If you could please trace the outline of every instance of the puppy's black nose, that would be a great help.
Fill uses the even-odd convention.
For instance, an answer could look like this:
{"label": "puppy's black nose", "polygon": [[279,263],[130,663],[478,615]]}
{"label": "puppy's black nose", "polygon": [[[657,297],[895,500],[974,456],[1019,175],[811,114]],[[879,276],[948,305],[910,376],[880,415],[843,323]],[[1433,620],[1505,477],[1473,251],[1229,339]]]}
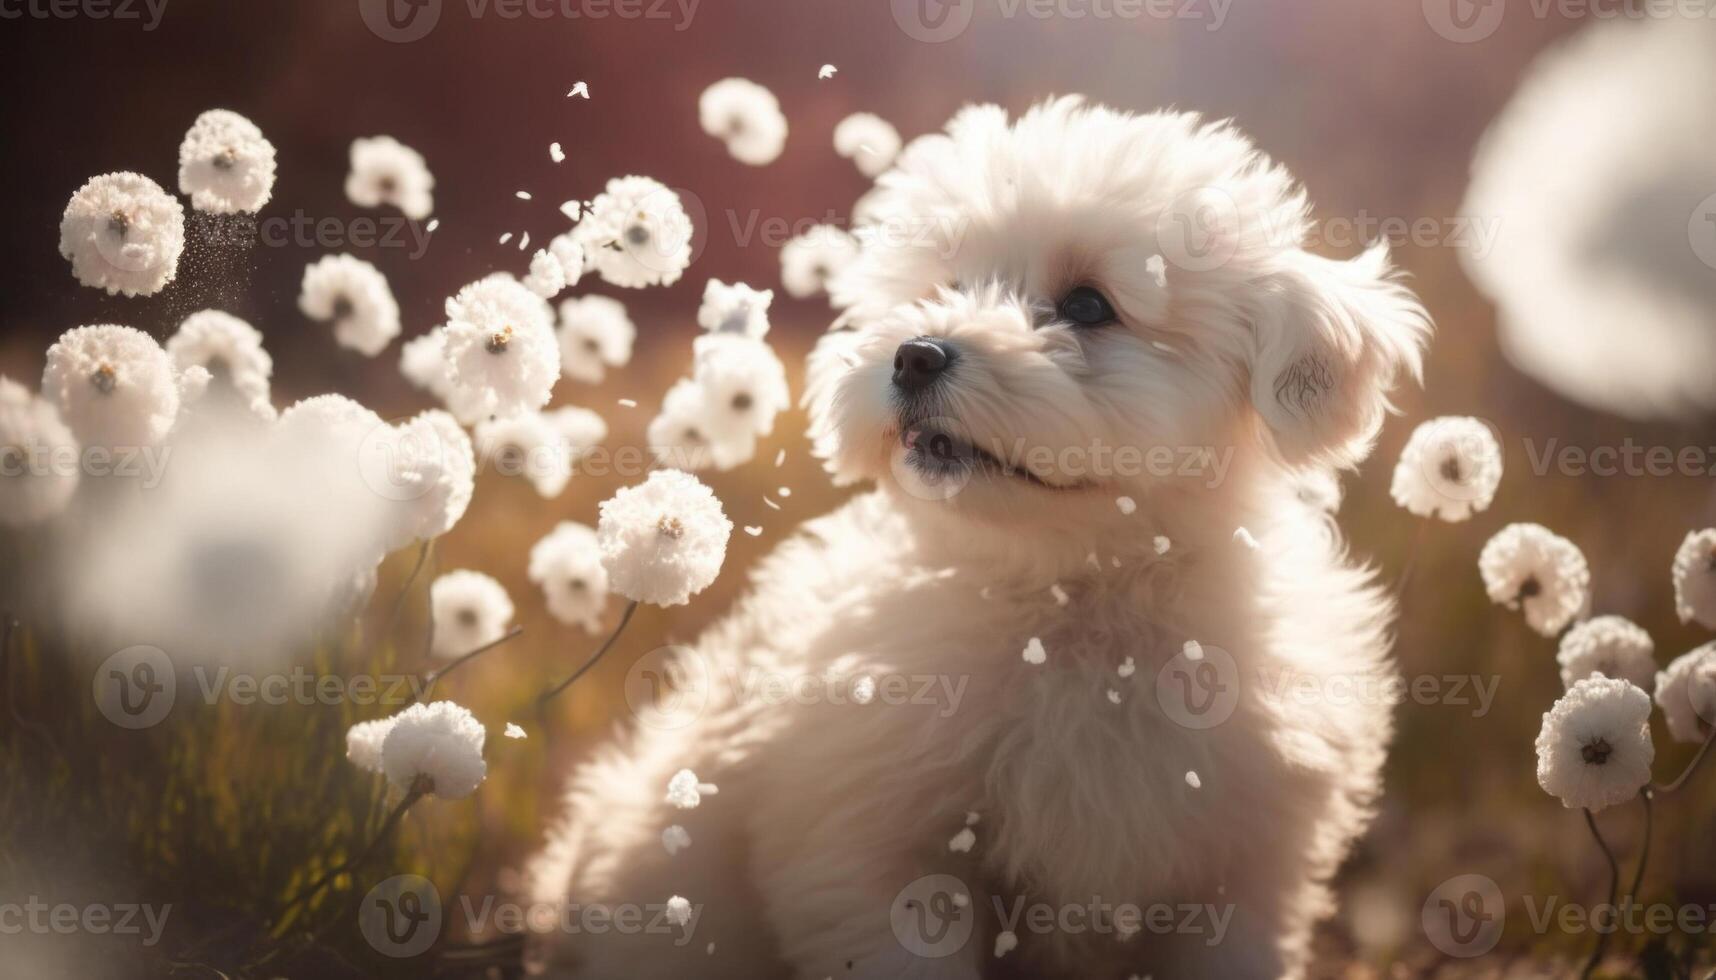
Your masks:
{"label": "puppy's black nose", "polygon": [[918,337],[901,344],[896,353],[892,378],[894,385],[908,391],[915,391],[927,387],[940,377],[952,360],[953,350],[943,341],[927,337]]}

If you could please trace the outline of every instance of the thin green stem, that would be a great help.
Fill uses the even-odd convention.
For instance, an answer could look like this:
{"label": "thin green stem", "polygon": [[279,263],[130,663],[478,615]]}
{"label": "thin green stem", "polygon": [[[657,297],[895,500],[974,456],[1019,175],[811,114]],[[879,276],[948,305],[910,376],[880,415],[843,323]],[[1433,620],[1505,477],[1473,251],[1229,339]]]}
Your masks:
{"label": "thin green stem", "polygon": [[1659,795],[1667,795],[1675,792],[1682,788],[1699,767],[1710,751],[1713,741],[1716,741],[1716,725],[1712,725],[1703,742],[1693,758],[1679,776],[1667,785],[1653,785],[1649,790]]}
{"label": "thin green stem", "polygon": [[1645,875],[1650,853],[1654,822],[1653,818],[1652,791],[1647,787],[1641,791],[1639,796],[1644,810],[1644,833],[1638,865],[1630,887],[1627,894],[1629,905],[1635,903]]}
{"label": "thin green stem", "polygon": [[421,690],[414,693],[407,706],[427,698],[432,691],[435,684],[440,680],[474,659],[522,634],[523,626],[515,626],[503,636],[462,655],[445,666],[429,672],[425,676]]}
{"label": "thin green stem", "polygon": [[547,690],[537,699],[537,709],[539,713],[544,709],[547,703],[574,683],[595,666],[610,649],[630,622],[640,603],[633,599],[625,608],[619,623],[591,657],[586,660],[570,677]]}
{"label": "thin green stem", "polygon": [[[1608,906],[1613,914],[1619,915],[1615,905],[1619,882],[1620,872],[1615,856],[1601,833],[1590,810],[1585,808],[1584,813],[1586,822],[1593,837],[1604,854],[1610,870],[1610,883],[1608,891]],[[1599,964],[1606,950],[1609,933],[1597,928],[1597,923],[1592,922],[1597,935],[1596,945],[1580,975],[1582,980],[1588,980]]]}
{"label": "thin green stem", "polygon": [[389,614],[378,637],[378,644],[384,638],[391,637],[398,622],[406,600],[416,579],[427,563],[435,541],[431,539],[422,543],[416,560],[409,575],[403,583],[391,606]]}

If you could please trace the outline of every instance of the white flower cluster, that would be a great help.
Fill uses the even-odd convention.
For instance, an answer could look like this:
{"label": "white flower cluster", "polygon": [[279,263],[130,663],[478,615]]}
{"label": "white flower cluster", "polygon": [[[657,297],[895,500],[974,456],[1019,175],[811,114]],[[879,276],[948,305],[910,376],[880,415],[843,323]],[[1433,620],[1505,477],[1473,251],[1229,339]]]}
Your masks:
{"label": "white flower cluster", "polygon": [[542,589],[550,614],[563,624],[580,626],[590,633],[598,633],[609,590],[607,573],[603,565],[596,531],[584,525],[564,520],[533,546],[529,555],[528,578]]}
{"label": "white flower cluster", "polygon": [[828,291],[830,282],[859,255],[859,241],[848,232],[834,226],[824,224],[814,226],[785,243],[781,249],[782,283],[789,294],[797,298],[808,298]]}
{"label": "white flower cluster", "polygon": [[262,419],[272,419],[275,414],[271,396],[272,359],[264,348],[260,331],[242,319],[219,310],[210,309],[191,314],[167,340],[164,348],[179,372],[200,368],[209,372],[211,384],[207,392],[223,398],[228,396],[246,411]]}
{"label": "white flower cluster", "polygon": [[75,328],[66,332],[48,350],[41,388],[82,444],[116,449],[156,446],[166,438],[177,418],[180,405],[179,375],[166,351],[149,335],[131,327],[103,324]]}
{"label": "white flower cluster", "polygon": [[1576,624],[1562,636],[1558,656],[1563,684],[1570,690],[1579,680],[1595,675],[1628,681],[1649,694],[1655,686],[1656,670],[1653,641],[1645,630],[1623,617],[1609,615],[1596,617]]}
{"label": "white flower cluster", "polygon": [[567,406],[545,412],[530,412],[478,422],[475,431],[477,449],[484,469],[506,476],[521,476],[529,480],[538,493],[547,500],[559,496],[570,480],[577,460],[607,437],[607,425],[600,415],[587,409]]}
{"label": "white flower cluster", "polygon": [[1695,621],[1708,629],[1716,629],[1716,528],[1689,533],[1675,555],[1672,570],[1677,614],[1683,623]]}
{"label": "white flower cluster", "polygon": [[767,88],[746,79],[734,77],[721,80],[705,88],[699,99],[699,122],[705,133],[723,141],[732,158],[752,166],[764,166],[776,160],[783,150],[788,130],[787,120],[781,111],[778,100]]}
{"label": "white flower cluster", "polygon": [[388,136],[355,139],[350,148],[350,169],[345,186],[348,199],[357,206],[367,208],[393,206],[411,220],[425,220],[433,211],[433,190],[435,181],[420,153]]}
{"label": "white flower cluster", "polygon": [[1494,434],[1479,420],[1466,417],[1440,417],[1416,427],[1399,457],[1392,479],[1391,494],[1397,504],[1419,517],[1434,516],[1449,522],[1459,522],[1487,509],[1493,500],[1502,476],[1502,453]]}
{"label": "white flower cluster", "polygon": [[494,274],[464,287],[446,302],[447,323],[444,328],[444,353],[450,367],[447,379],[453,388],[475,393],[462,396],[481,400],[484,414],[507,416],[540,409],[547,404],[561,373],[559,351],[553,328],[553,311],[546,301],[506,274]]}
{"label": "white flower cluster", "polygon": [[1538,780],[1543,789],[1571,808],[1583,808],[1594,812],[1632,799],[1650,781],[1654,750],[1649,731],[1651,698],[1637,686],[1624,680],[1596,676],[1577,681],[1543,718],[1543,724],[1536,743]]}
{"label": "white flower cluster", "polygon": [[630,362],[636,332],[623,304],[609,297],[592,295],[565,300],[560,304],[557,337],[563,374],[576,381],[591,384],[603,382],[607,368],[623,367]]}
{"label": "white flower cluster", "polygon": [[244,116],[228,110],[216,109],[207,111],[198,116],[180,146],[178,179],[180,192],[190,196],[194,209],[223,214],[256,212],[266,205],[271,197],[276,177],[276,150],[257,126]]}
{"label": "white flower cluster", "polygon": [[301,311],[311,319],[332,323],[336,342],[367,357],[377,356],[400,332],[400,311],[384,275],[370,263],[346,254],[325,256],[305,269],[298,302]]}

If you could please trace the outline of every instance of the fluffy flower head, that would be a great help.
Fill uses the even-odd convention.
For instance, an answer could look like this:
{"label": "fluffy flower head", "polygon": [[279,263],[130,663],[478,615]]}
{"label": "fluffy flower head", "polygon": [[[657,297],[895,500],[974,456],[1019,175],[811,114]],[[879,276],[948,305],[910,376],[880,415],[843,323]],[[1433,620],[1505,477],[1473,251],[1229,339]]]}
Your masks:
{"label": "fluffy flower head", "polygon": [[1558,655],[1563,683],[1569,688],[1582,679],[1597,674],[1630,682],[1648,693],[1654,689],[1656,674],[1653,642],[1647,632],[1625,618],[1613,615],[1596,617],[1573,626],[1562,638]]}
{"label": "fluffy flower head", "polygon": [[595,295],[565,300],[560,304],[557,337],[563,373],[575,381],[593,384],[602,382],[607,367],[622,367],[629,363],[635,338],[635,328],[622,303],[609,297]]}
{"label": "fluffy flower head", "polygon": [[1677,613],[1682,623],[1694,621],[1709,629],[1716,629],[1716,528],[1689,533],[1678,550],[1673,563],[1673,577]]}
{"label": "fluffy flower head", "polygon": [[608,593],[607,573],[602,564],[596,532],[585,525],[564,521],[532,547],[529,558],[528,575],[543,591],[548,609],[557,620],[568,625],[579,625],[592,634],[598,632]]}
{"label": "fluffy flower head", "polygon": [[346,183],[346,194],[353,204],[367,209],[391,204],[412,220],[422,220],[432,213],[434,180],[421,154],[389,136],[355,139],[350,149],[350,170]]}
{"label": "fluffy flower head", "polygon": [[382,745],[382,765],[388,780],[402,792],[421,790],[445,799],[461,799],[472,795],[487,775],[483,752],[486,733],[480,722],[466,709],[450,701],[411,705],[395,717]]}
{"label": "fluffy flower head", "polygon": [[670,285],[677,281],[691,261],[692,224],[677,193],[657,181],[640,175],[610,179],[604,191],[592,201],[589,210],[571,234],[583,250],[586,264],[592,266],[606,282],[624,288],[640,288],[653,285]]}
{"label": "fluffy flower head", "polygon": [[1490,599],[1511,609],[1522,609],[1530,627],[1544,636],[1554,636],[1590,607],[1590,573],[1583,553],[1569,541],[1536,524],[1516,523],[1506,527],[1487,542],[1479,558],[1479,568]]}
{"label": "fluffy flower head", "polygon": [[244,116],[228,110],[216,109],[199,114],[181,144],[179,154],[179,190],[190,196],[194,209],[225,214],[258,211],[270,200],[276,176],[276,151],[257,126]]}
{"label": "fluffy flower head", "polygon": [[858,256],[858,240],[845,231],[830,225],[817,225],[787,242],[781,249],[782,283],[789,294],[798,298],[808,298],[827,291],[829,282]]}
{"label": "fluffy flower head", "polygon": [[851,159],[866,177],[875,178],[890,167],[900,152],[902,141],[895,127],[880,117],[870,113],[856,113],[843,118],[835,128],[833,136],[834,148],[840,156]]}
{"label": "fluffy flower head", "polygon": [[49,348],[42,383],[42,394],[54,403],[82,444],[112,448],[152,446],[164,439],[178,417],[180,393],[171,358],[149,335],[130,327],[104,324],[80,327],[67,331]]}
{"label": "fluffy flower head", "polygon": [[505,416],[536,410],[547,404],[560,374],[560,360],[552,323],[552,311],[548,304],[509,276],[493,275],[466,286],[446,302],[445,349],[456,386],[484,393],[492,413]]}
{"label": "fluffy flower head", "polygon": [[0,375],[0,524],[17,527],[35,524],[51,518],[64,509],[77,487],[80,472],[78,444],[52,404],[38,397],[22,385]]}
{"label": "fluffy flower head", "polygon": [[723,141],[735,160],[753,166],[768,165],[780,156],[788,131],[788,124],[773,93],[755,82],[736,77],[721,80],[705,88],[699,99],[699,122],[705,133]]}
{"label": "fluffy flower head", "polygon": [[1502,476],[1502,451],[1490,429],[1475,418],[1449,416],[1430,420],[1417,427],[1405,445],[1393,475],[1391,494],[1397,504],[1419,517],[1435,516],[1449,522],[1459,522],[1490,507]]}
{"label": "fluffy flower head", "polygon": [[384,275],[371,264],[349,255],[342,254],[325,257],[306,267],[299,297],[299,310],[312,319],[332,323],[336,342],[369,357],[377,356],[400,331],[400,315],[398,306]]}
{"label": "fluffy flower head", "polygon": [[1592,677],[1576,682],[1545,716],[1536,744],[1538,781],[1544,790],[1570,808],[1584,808],[1594,812],[1631,800],[1650,779],[1654,750],[1649,731],[1651,698],[1636,685],[1618,679]]}
{"label": "fluffy flower head", "polygon": [[185,242],[184,214],[181,204],[151,179],[135,173],[121,172],[93,177],[74,193],[62,214],[59,251],[71,263],[74,276],[84,285],[127,296],[154,295],[174,279]]}
{"label": "fluffy flower head", "polygon": [[713,492],[693,476],[678,470],[663,470],[652,473],[644,483],[621,490],[601,505],[597,531],[602,563],[608,573],[611,589],[629,599],[664,606],[683,604],[710,585],[720,572],[732,526]]}
{"label": "fluffy flower head", "polygon": [[759,340],[766,336],[770,327],[768,312],[774,295],[772,290],[756,290],[743,283],[726,284],[716,279],[710,279],[707,283],[697,317],[699,325],[712,333],[733,333]]}
{"label": "fluffy flower head", "polygon": [[1681,742],[1701,742],[1706,738],[1712,726],[1716,726],[1716,643],[1709,643],[1677,658],[1663,671],[1657,675],[1655,699],[1662,708],[1671,737]]}

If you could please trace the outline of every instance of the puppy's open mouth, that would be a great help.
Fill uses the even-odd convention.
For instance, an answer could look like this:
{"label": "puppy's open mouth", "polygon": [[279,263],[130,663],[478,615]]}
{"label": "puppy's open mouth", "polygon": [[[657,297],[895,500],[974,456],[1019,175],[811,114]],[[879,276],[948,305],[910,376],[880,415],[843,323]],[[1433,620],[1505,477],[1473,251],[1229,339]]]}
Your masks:
{"label": "puppy's open mouth", "polygon": [[1010,463],[983,449],[967,438],[933,422],[903,423],[900,432],[900,442],[907,452],[905,461],[919,472],[932,477],[942,477],[967,474],[976,471],[1020,480],[1045,489],[1058,491],[1080,489],[1082,485],[1063,486],[1047,482],[1028,470]]}

